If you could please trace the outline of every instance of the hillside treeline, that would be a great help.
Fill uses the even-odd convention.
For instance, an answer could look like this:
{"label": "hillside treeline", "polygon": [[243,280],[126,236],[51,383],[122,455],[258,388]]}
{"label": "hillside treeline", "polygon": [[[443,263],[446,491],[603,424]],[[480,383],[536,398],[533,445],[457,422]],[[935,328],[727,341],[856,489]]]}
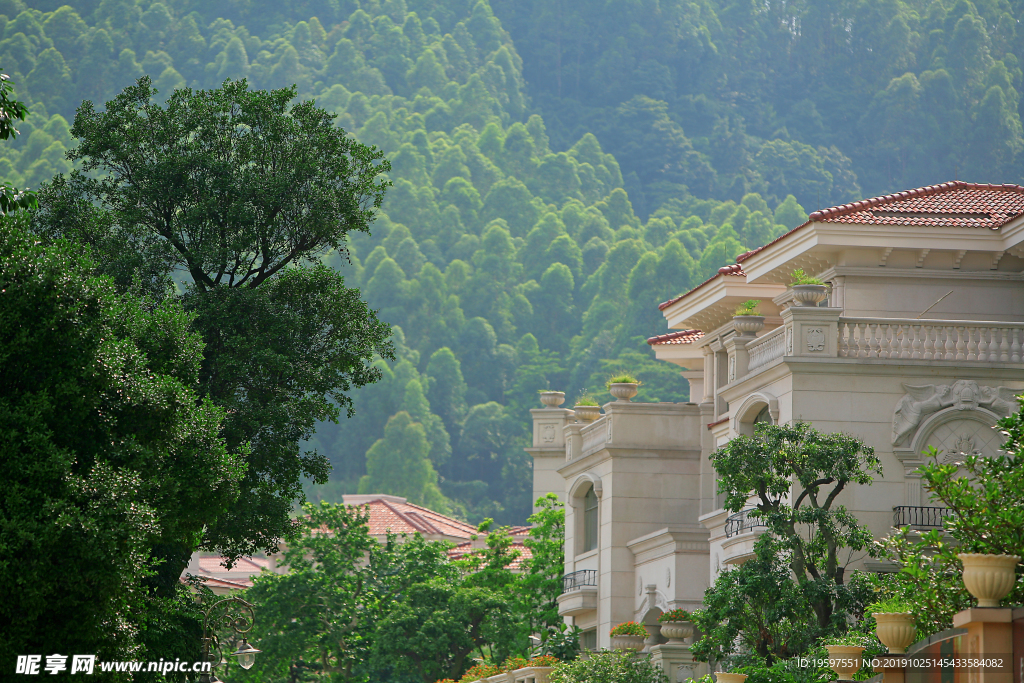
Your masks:
{"label": "hillside treeline", "polygon": [[630,371],[642,380],[640,400],[687,400],[686,383],[670,365],[655,361],[643,338],[666,331],[656,304],[708,278],[718,267],[803,221],[808,210],[878,192],[959,176],[1001,182],[1019,179],[1021,136],[1018,108],[1021,71],[1012,53],[1016,10],[1007,4],[864,2],[859,4],[625,3],[397,0],[373,1],[200,2],[111,0],[70,4],[0,0],[0,63],[33,111],[17,140],[0,151],[0,178],[30,188],[71,169],[63,154],[72,144],[68,123],[84,98],[100,105],[138,77],[149,74],[164,97],[177,87],[207,88],[241,76],[260,89],[290,86],[335,114],[337,125],[388,154],[393,184],[370,234],[354,233],[347,252],[324,255],[394,328],[399,359],[380,363],[385,379],[354,394],[356,417],[320,427],[310,445],[332,458],[334,482],[313,492],[332,499],[343,492],[387,492],[476,520],[523,522],[530,508],[529,408],[538,407],[537,389],[552,388],[604,397],[604,380],[615,371]]}

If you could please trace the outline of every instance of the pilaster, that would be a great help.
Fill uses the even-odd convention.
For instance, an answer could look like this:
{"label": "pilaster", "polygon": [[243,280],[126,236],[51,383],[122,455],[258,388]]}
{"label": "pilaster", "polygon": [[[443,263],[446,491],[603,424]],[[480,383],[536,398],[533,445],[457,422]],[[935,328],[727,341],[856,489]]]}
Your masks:
{"label": "pilaster", "polygon": [[807,357],[834,358],[838,356],[838,322],[842,309],[835,307],[815,307],[791,306],[782,311],[782,316],[786,330],[786,356]]}

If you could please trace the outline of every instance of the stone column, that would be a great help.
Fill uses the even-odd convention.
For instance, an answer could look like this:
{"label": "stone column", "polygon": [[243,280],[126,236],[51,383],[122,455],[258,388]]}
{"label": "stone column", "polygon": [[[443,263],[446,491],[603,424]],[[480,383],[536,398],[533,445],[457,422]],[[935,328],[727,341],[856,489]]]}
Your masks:
{"label": "stone column", "polygon": [[969,658],[997,658],[1003,660],[1004,666],[1000,668],[984,668],[976,670],[969,670],[966,677],[967,683],[1013,683],[1013,657],[1023,655],[1013,651],[1013,608],[979,608],[975,607],[960,612],[953,617],[953,628],[967,628],[966,642],[967,652],[958,655]]}
{"label": "stone column", "polygon": [[565,425],[576,418],[573,410],[558,408],[544,408],[530,410],[533,421],[533,434],[532,447],[524,449],[534,458],[533,477],[533,501],[549,493],[555,493],[564,503],[565,491],[564,478],[556,470],[564,464],[566,455],[566,446],[563,432]]}
{"label": "stone column", "polygon": [[834,307],[814,307],[792,306],[781,312],[786,330],[787,346],[785,355],[790,356],[810,358],[818,357],[823,358],[829,357],[834,358],[838,356],[838,322],[842,309]]}
{"label": "stone column", "polygon": [[652,662],[661,667],[668,678],[669,683],[683,683],[690,679],[696,679],[710,671],[707,663],[695,661],[688,645],[667,644],[657,645],[650,648]]}
{"label": "stone column", "polygon": [[705,371],[702,369],[693,370],[683,369],[680,374],[689,382],[689,401],[695,403],[700,403],[704,400],[705,392]]}
{"label": "stone column", "polygon": [[727,383],[732,383],[746,375],[748,370],[749,358],[749,354],[746,348],[747,344],[755,340],[754,336],[741,336],[737,335],[729,338],[724,342],[724,346],[728,355],[728,368]]}

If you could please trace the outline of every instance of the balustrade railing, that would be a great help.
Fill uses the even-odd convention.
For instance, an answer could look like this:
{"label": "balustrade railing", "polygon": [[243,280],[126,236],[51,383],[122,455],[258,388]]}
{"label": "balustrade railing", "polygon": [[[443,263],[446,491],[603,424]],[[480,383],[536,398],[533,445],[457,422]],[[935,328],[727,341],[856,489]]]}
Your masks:
{"label": "balustrade railing", "polygon": [[580,570],[563,576],[563,594],[585,586],[597,586],[597,570]]}
{"label": "balustrade railing", "polygon": [[748,354],[748,371],[752,371],[769,364],[773,361],[783,357],[785,352],[785,327],[779,327],[746,347]]}
{"label": "balustrade railing", "polygon": [[900,319],[858,318],[843,318],[839,319],[838,340],[838,357],[857,358],[911,359],[950,361],[972,361],[1021,364],[1024,344],[1024,323]]}
{"label": "balustrade railing", "polygon": [[745,509],[728,517],[725,526],[725,532],[726,538],[730,538],[735,535],[749,531],[755,528],[767,528],[766,522],[761,518],[752,518],[748,516],[752,509]]}
{"label": "balustrade railing", "polygon": [[950,514],[950,509],[943,507],[913,506],[895,506],[893,510],[893,528],[900,528],[905,526],[935,528],[942,528],[944,518]]}

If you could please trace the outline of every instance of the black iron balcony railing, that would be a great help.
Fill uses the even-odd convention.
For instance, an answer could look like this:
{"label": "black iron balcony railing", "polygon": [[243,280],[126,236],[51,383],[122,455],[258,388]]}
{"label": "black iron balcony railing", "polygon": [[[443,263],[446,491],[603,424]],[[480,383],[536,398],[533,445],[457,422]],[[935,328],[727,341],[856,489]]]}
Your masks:
{"label": "black iron balcony railing", "polygon": [[597,586],[597,574],[596,570],[581,570],[563,576],[563,594],[585,586]]}
{"label": "black iron balcony railing", "polygon": [[934,528],[942,528],[944,518],[950,514],[950,509],[943,507],[909,506],[895,506],[893,510],[893,527],[898,528],[908,526]]}
{"label": "black iron balcony railing", "polygon": [[727,538],[749,531],[755,528],[767,528],[766,522],[760,518],[751,518],[748,513],[752,512],[754,508],[742,510],[728,517],[725,526],[725,533]]}

